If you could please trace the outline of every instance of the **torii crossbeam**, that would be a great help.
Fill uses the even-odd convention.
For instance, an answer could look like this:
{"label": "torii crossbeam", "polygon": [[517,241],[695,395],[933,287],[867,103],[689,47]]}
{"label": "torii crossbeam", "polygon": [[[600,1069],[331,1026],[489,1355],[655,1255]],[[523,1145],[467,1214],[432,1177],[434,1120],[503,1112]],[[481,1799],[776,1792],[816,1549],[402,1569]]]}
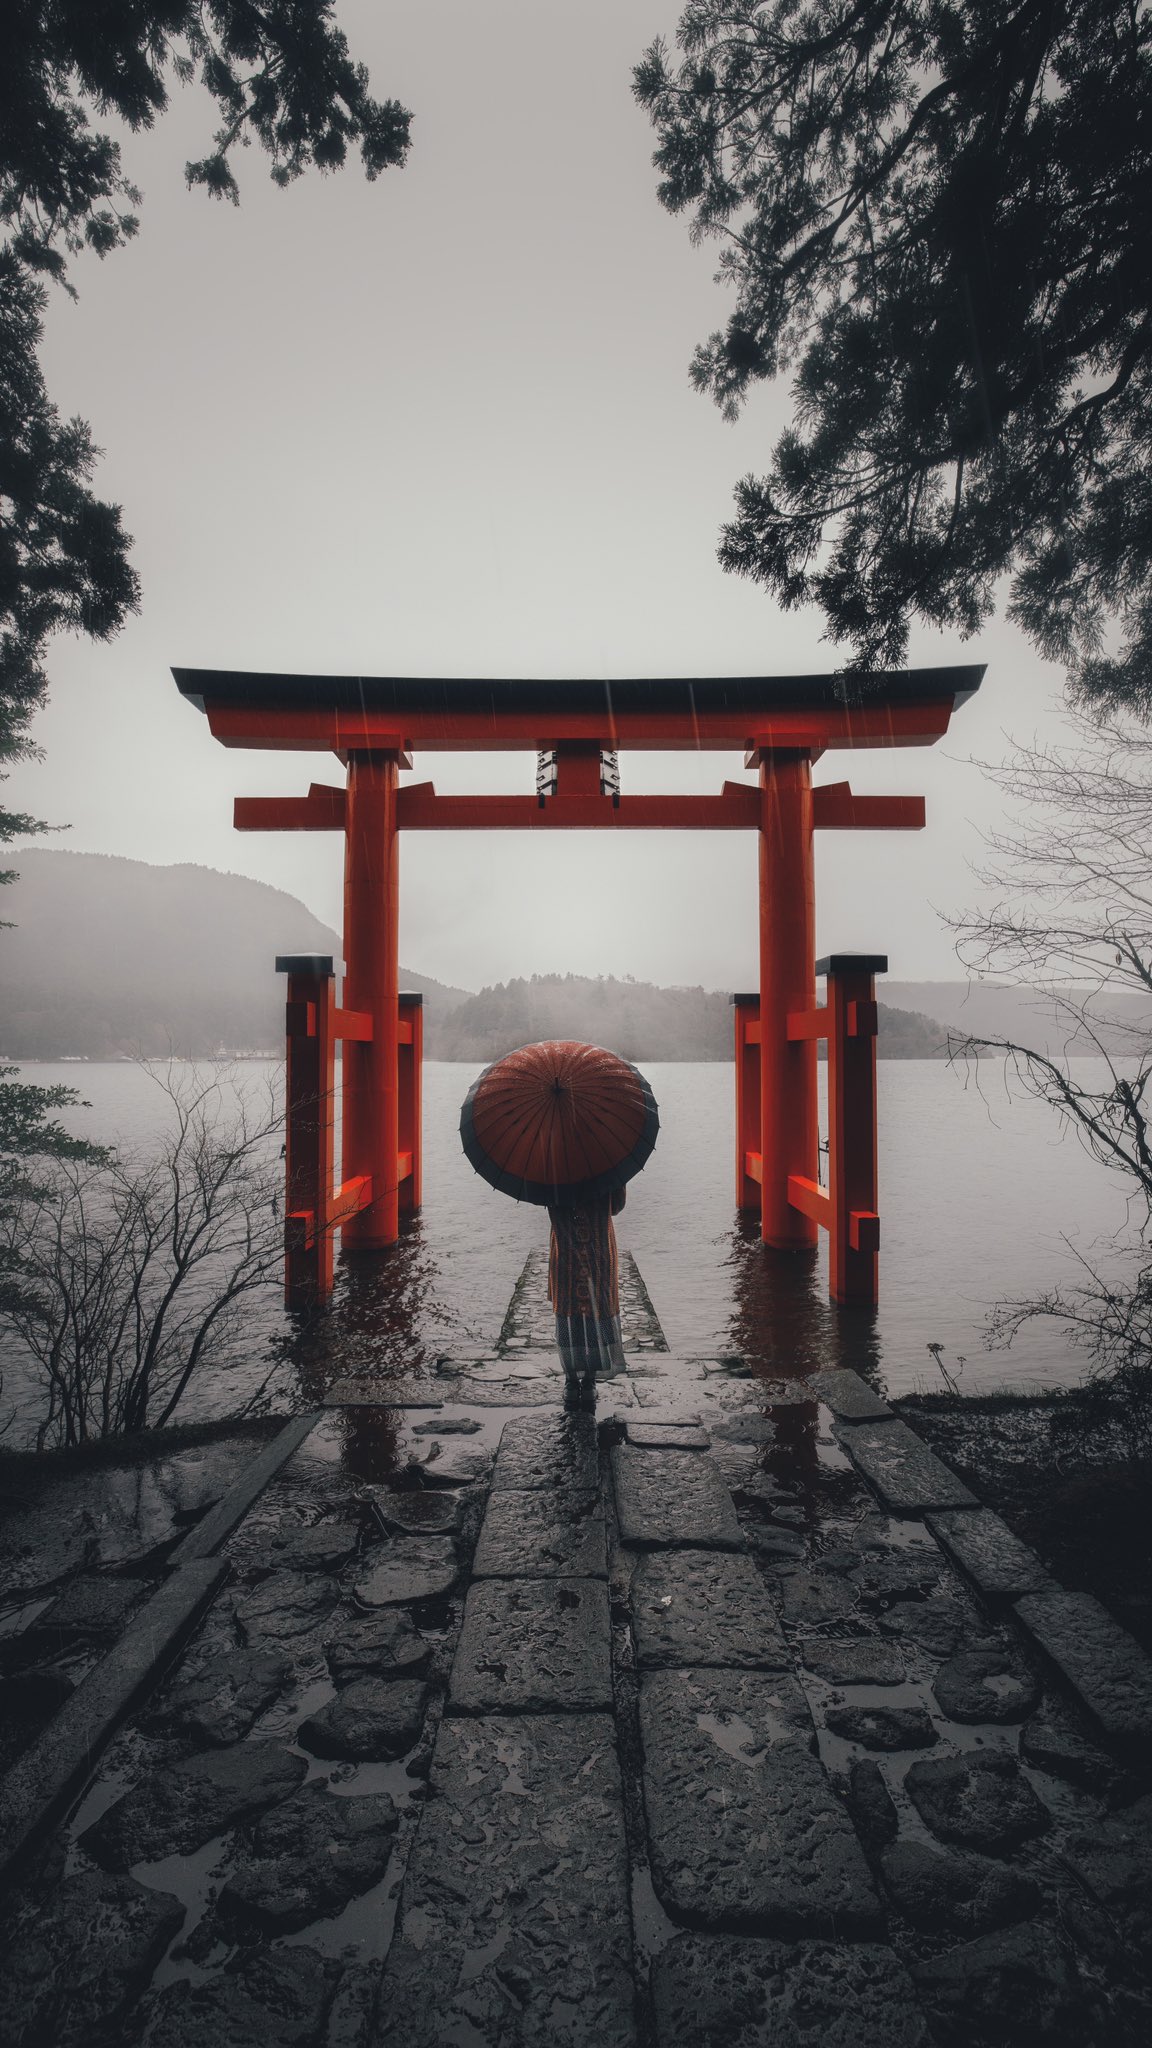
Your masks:
{"label": "torii crossbeam", "polygon": [[[206,714],[213,735],[228,747],[333,752],[347,767],[345,786],[314,785],[301,797],[236,799],[237,830],[343,831],[345,838],[344,1014],[356,1017],[354,1035],[344,1031],[342,1203],[337,1199],[346,1249],[389,1246],[419,1183],[420,1132],[401,1150],[398,900],[398,839],[402,830],[748,830],[758,835],[760,888],[760,986],[757,1018],[743,1004],[741,1048],[759,1048],[758,1088],[745,1087],[737,1147],[738,1202],[760,1210],[763,1240],[780,1248],[810,1247],[830,1208],[818,1181],[816,1037],[822,1034],[816,1005],[813,833],[821,829],[921,829],[926,821],[923,798],[855,796],[846,782],[812,786],[812,765],[827,750],[931,745],[947,731],[952,714],[979,686],[985,668],[974,665],[861,675],[657,679],[481,680],[399,677],[333,677],[173,669],[179,690]],[[432,783],[398,784],[414,753],[518,750],[555,754],[554,795],[438,797]],[[725,782],[718,796],[605,794],[600,771],[603,751],[736,751],[759,773],[757,785]],[[857,1231],[868,1250],[834,1286],[842,1299],[875,1299],[875,1230]],[[749,1146],[746,1124],[752,1097],[760,1144]],[[853,1017],[869,1008],[852,998]]]}

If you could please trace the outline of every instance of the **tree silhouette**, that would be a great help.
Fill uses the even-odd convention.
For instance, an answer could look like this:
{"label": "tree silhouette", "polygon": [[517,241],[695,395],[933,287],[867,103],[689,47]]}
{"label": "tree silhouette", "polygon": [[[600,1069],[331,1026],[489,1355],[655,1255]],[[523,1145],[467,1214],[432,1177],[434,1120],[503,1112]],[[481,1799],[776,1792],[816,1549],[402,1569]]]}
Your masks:
{"label": "tree silhouette", "polygon": [[728,325],[697,350],[691,376],[733,418],[754,385],[791,371],[795,411],[764,475],[743,478],[719,550],[723,566],[761,582],[786,608],[815,602],[856,667],[900,664],[912,616],[971,635],[991,611],[1003,578],[1009,578],[1009,610],[1045,655],[1064,663],[1082,700],[1152,708],[1152,189],[1152,11],[1130,0],[773,0],[691,0],[680,21],[678,64],[657,41],[635,72],[635,92],[657,128],[661,203],[691,217],[693,236],[721,239],[720,276],[737,294]]}
{"label": "tree silhouette", "polygon": [[[92,121],[116,118],[134,132],[151,128],[168,107],[171,86],[199,82],[215,100],[221,122],[206,156],[185,168],[189,184],[236,202],[233,151],[254,139],[267,154],[273,179],[284,187],[311,166],[337,170],[356,146],[369,179],[406,158],[410,116],[397,102],[372,99],[366,69],[352,60],[329,0],[8,0],[0,13],[0,501],[0,762],[29,752],[29,722],[46,695],[45,648],[51,634],[62,627],[107,640],[138,604],[138,586],[118,508],[97,498],[90,485],[97,454],[83,421],[62,422],[48,395],[37,358],[48,284],[68,288],[68,259],[86,248],[105,256],[136,234],[140,194],[129,181],[116,137]],[[0,811],[0,840],[31,829],[34,820]]]}

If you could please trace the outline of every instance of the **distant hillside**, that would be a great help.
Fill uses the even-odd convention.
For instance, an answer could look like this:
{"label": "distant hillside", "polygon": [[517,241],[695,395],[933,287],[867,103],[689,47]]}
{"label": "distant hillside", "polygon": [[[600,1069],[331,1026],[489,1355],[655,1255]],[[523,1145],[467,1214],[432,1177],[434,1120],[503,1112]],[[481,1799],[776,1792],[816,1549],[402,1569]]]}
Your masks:
{"label": "distant hillside", "polygon": [[[1032,989],[973,981],[903,982],[884,979],[877,984],[888,1000],[904,1009],[926,1013],[951,1033],[1006,1039],[1058,1056],[1064,1050],[1086,1053],[1095,1050],[1087,1041],[1076,1042],[1055,1003]],[[1152,1003],[1138,993],[1107,992],[1092,1006],[1105,1025],[1100,1035],[1111,1051],[1131,1050],[1133,1031],[1152,1039]],[[1110,1018],[1115,1029],[1106,1028]]]}
{"label": "distant hillside", "polygon": [[[16,926],[0,935],[0,1055],[15,1059],[108,1058],[138,1050],[149,1056],[279,1051],[283,1042],[283,980],[273,971],[276,953],[314,951],[340,957],[341,939],[289,894],[247,878],[190,865],[161,867],[121,858],[34,847],[13,856],[21,878],[0,893],[0,914]],[[568,1037],[604,1043],[635,1059],[723,1061],[732,1057],[732,1017],[728,994],[696,988],[665,988],[627,979],[548,975],[491,986],[473,994],[402,968],[402,986],[425,992],[426,1051],[431,1058],[480,1062],[539,1038]],[[931,1016],[881,1005],[879,1050],[883,1057],[938,1057],[946,1035]]]}
{"label": "distant hillside", "polygon": [[[16,927],[0,933],[0,1054],[13,1058],[106,1057],[137,1049],[151,1056],[279,1049],[283,1042],[284,981],[273,969],[276,953],[315,952],[341,957],[341,938],[289,894],[248,878],[191,865],[163,867],[126,859],[36,847],[8,856],[20,879],[0,891],[0,915]],[[402,985],[425,992],[431,1012],[444,1016],[466,993],[402,969]]]}
{"label": "distant hillside", "polygon": [[[692,987],[665,988],[626,979],[544,975],[487,987],[459,1004],[435,1031],[436,1056],[451,1060],[490,1060],[523,1043],[550,1038],[576,1038],[607,1045],[625,1057],[638,1060],[723,1061],[732,1057],[733,1023],[729,995]],[[930,1018],[880,1006],[879,1054],[884,1057],[927,1058],[941,1056],[946,1035]]]}

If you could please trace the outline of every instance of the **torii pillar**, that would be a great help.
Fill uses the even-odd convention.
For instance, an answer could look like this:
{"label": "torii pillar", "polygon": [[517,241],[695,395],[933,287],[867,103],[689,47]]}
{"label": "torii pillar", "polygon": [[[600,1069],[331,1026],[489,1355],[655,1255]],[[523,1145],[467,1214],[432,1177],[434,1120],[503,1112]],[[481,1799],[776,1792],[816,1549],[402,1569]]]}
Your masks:
{"label": "torii pillar", "polygon": [[766,750],[759,753],[759,777],[764,796],[759,834],[760,1088],[761,1233],[764,1243],[780,1249],[801,1249],[817,1243],[818,1225],[788,1201],[789,1176],[818,1180],[817,1048],[815,1042],[789,1039],[788,1014],[815,1008],[815,906],[813,800],[810,753],[797,750]]}
{"label": "torii pillar", "polygon": [[344,912],[346,968],[344,1008],[368,1015],[372,1026],[370,1038],[345,1041],[343,1056],[342,1171],[345,1182],[366,1175],[372,1184],[369,1203],[344,1221],[343,1240],[346,1249],[371,1249],[394,1244],[399,1234],[400,1192],[398,1157],[400,1145],[399,1071],[399,834],[397,824],[399,751],[350,751],[347,763]]}

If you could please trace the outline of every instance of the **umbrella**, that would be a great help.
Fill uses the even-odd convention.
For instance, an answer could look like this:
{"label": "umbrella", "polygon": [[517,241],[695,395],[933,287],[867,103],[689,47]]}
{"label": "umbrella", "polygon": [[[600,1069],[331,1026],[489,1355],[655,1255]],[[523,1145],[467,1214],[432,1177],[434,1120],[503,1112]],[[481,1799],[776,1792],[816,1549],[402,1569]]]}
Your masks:
{"label": "umbrella", "polygon": [[647,1081],[630,1063],[599,1047],[568,1041],[552,1041],[522,1047],[486,1068],[470,1091],[462,1108],[460,1129],[464,1151],[475,1169],[499,1191],[540,1205],[568,1203],[612,1192],[641,1170],[654,1146],[659,1126],[657,1105]]}

